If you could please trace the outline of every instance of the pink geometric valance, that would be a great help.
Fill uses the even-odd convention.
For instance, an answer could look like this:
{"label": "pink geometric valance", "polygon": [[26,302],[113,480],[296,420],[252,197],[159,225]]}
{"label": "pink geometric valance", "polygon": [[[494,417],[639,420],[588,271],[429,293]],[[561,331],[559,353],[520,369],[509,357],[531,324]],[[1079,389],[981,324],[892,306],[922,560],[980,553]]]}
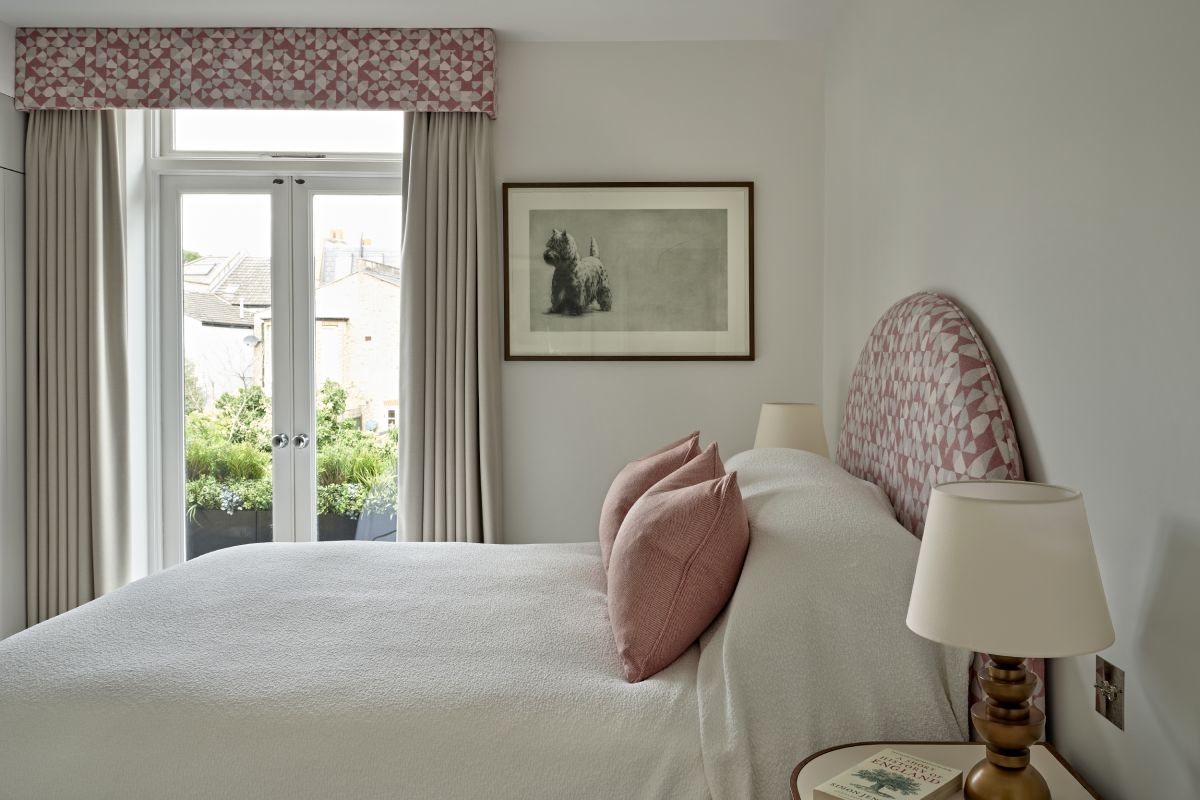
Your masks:
{"label": "pink geometric valance", "polygon": [[385,109],[415,111],[479,111],[495,116],[495,32],[487,29],[123,28],[19,28],[16,39],[16,102],[20,109],[238,108],[243,109]]}

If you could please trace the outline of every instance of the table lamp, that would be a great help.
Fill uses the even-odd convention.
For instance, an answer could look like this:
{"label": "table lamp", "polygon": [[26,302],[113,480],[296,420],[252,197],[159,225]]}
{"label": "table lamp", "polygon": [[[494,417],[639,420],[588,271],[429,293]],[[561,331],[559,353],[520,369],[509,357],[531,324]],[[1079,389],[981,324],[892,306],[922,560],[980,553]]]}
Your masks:
{"label": "table lamp", "polygon": [[794,403],[764,403],[761,409],[754,449],[777,447],[805,450],[827,457],[829,453],[819,405],[814,404]]}
{"label": "table lamp", "polygon": [[1046,716],[1029,702],[1037,688],[1037,676],[1027,673],[1024,662],[1029,657],[1063,657],[1090,654],[1109,647],[1115,639],[1081,493],[1063,487],[1020,481],[964,481],[941,484],[932,490],[907,618],[907,626],[919,635],[944,644],[990,654],[986,674],[979,679],[986,699],[972,706],[971,717],[986,746],[986,757],[967,772],[963,795],[970,800],[1048,800],[1050,793],[1044,778],[1030,764],[1030,746],[1042,737]]}

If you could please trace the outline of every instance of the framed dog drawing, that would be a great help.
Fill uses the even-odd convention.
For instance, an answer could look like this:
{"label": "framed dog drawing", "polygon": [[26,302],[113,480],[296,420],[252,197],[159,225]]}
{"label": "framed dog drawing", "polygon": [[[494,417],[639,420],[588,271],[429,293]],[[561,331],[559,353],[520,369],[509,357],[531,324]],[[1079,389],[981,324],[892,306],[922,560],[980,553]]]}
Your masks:
{"label": "framed dog drawing", "polygon": [[705,183],[504,183],[505,301],[505,360],[754,360],[753,271],[753,184],[749,182]]}

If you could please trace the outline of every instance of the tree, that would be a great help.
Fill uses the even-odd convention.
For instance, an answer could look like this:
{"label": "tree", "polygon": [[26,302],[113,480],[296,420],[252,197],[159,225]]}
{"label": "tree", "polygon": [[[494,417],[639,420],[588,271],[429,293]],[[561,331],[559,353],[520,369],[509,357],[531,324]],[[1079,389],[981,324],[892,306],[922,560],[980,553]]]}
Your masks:
{"label": "tree", "polygon": [[345,439],[349,433],[351,439],[358,439],[352,435],[359,432],[359,425],[352,419],[344,419],[347,406],[348,395],[346,389],[334,381],[326,380],[319,391],[316,417],[318,441],[329,444]]}
{"label": "tree", "polygon": [[228,431],[228,440],[232,443],[247,443],[267,453],[270,449],[269,422],[270,400],[261,386],[251,385],[240,389],[235,393],[225,392],[216,401],[215,406],[217,422]]}
{"label": "tree", "polygon": [[202,254],[196,251],[184,249],[182,252],[182,263],[187,264],[197,260],[203,257]]}
{"label": "tree", "polygon": [[881,795],[883,789],[893,789],[905,795],[916,794],[921,788],[921,784],[915,780],[899,773],[884,769],[867,769],[856,771],[853,776],[874,785],[870,787],[861,787],[874,794]]}
{"label": "tree", "polygon": [[207,396],[197,377],[194,363],[189,359],[185,359],[184,370],[184,406],[185,414],[202,411],[207,400]]}

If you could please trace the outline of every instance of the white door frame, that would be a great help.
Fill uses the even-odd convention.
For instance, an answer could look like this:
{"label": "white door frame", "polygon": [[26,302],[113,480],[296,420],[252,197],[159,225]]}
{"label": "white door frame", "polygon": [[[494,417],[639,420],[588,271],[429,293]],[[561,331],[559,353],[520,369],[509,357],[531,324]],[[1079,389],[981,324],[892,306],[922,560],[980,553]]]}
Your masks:
{"label": "white door frame", "polygon": [[[271,261],[272,265],[272,434],[287,434],[289,446],[272,450],[272,541],[317,541],[316,476],[315,295],[312,204],[314,195],[401,195],[400,175],[340,176],[305,174],[284,177],[263,172],[256,174],[171,174],[161,175],[158,260],[159,380],[161,395],[161,465],[162,469],[161,568],[180,563],[186,558],[183,371],[184,363],[180,199],[183,194],[270,194],[272,209]],[[307,447],[296,447],[298,435],[308,436]]]}
{"label": "white door frame", "polygon": [[309,442],[306,447],[294,450],[292,457],[295,465],[295,489],[293,498],[295,541],[317,541],[316,458],[319,444],[316,433],[315,336],[315,297],[313,199],[315,195],[401,195],[400,177],[339,177],[323,175],[298,175],[288,180],[292,188],[292,281],[297,290],[293,294],[293,380],[291,389],[295,434],[307,435]]}
{"label": "white door frame", "polygon": [[[284,380],[293,358],[292,326],[275,324],[274,320],[293,319],[290,221],[291,217],[289,180],[267,175],[241,176],[162,176],[159,256],[160,354],[162,481],[162,567],[170,566],[185,561],[185,495],[183,369],[184,361],[180,199],[185,194],[258,194],[271,196],[272,220],[271,253],[272,269],[272,432],[291,432],[294,426],[291,384]],[[275,448],[272,459],[272,528],[274,541],[290,541],[294,536],[293,502],[289,502],[294,479],[294,467],[289,448]]]}

